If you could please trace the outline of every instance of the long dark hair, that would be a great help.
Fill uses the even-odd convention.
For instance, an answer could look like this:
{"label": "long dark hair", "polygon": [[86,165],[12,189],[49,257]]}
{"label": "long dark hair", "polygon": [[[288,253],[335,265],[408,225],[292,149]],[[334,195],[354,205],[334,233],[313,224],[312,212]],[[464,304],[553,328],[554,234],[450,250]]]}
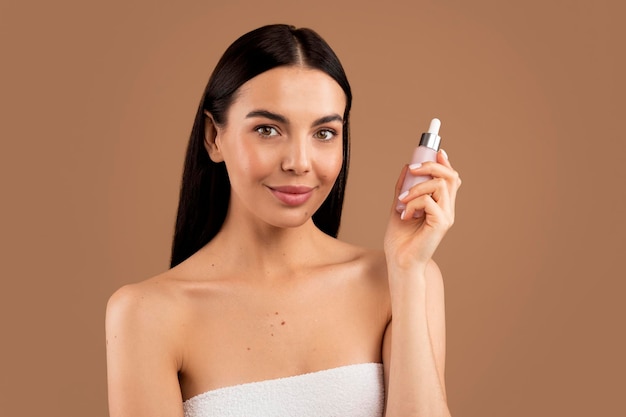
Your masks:
{"label": "long dark hair", "polygon": [[178,265],[208,243],[219,231],[226,217],[230,195],[230,184],[224,162],[214,163],[209,157],[204,145],[205,135],[205,110],[211,114],[215,124],[222,126],[227,122],[226,115],[240,86],[257,75],[280,66],[301,65],[325,72],[339,84],[346,96],[346,107],[344,112],[343,147],[343,166],[329,195],[312,217],[317,228],[336,238],[339,228],[349,161],[349,115],[352,99],[351,89],[340,61],[327,43],[314,30],[286,25],[268,25],[249,32],[238,39],[227,49],[212,73],[199,104],[187,149],[171,256],[171,267]]}

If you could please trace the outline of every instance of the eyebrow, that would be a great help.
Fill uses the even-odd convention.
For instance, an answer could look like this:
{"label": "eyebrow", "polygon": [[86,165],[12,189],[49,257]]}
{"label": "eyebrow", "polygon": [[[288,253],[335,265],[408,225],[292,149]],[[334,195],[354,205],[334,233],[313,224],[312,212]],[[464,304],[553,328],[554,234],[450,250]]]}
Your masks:
{"label": "eyebrow", "polygon": [[332,114],[332,115],[325,116],[320,118],[313,122],[312,126],[316,126],[336,121],[343,123],[343,119],[340,115],[336,114]]}
{"label": "eyebrow", "polygon": [[288,119],[283,116],[266,110],[256,110],[249,112],[246,116],[246,118],[250,118],[259,117],[266,118],[278,122],[286,124],[288,123]]}
{"label": "eyebrow", "polygon": [[[265,110],[253,110],[246,115],[246,118],[263,117],[280,123],[287,124],[289,123],[288,119],[282,115]],[[320,118],[315,120],[312,124],[312,126],[316,126],[331,122],[336,121],[343,123],[343,119],[340,115],[336,114],[331,114]]]}

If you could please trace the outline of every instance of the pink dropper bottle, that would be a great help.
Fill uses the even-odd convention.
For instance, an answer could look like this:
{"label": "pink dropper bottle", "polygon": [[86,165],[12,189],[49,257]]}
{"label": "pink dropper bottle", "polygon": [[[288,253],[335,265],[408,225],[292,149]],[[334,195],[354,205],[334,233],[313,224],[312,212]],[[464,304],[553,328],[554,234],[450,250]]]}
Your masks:
{"label": "pink dropper bottle", "polygon": [[[418,147],[415,149],[410,163],[411,165],[430,161],[436,162],[441,140],[440,136],[438,135],[441,124],[440,119],[434,118],[430,123],[428,131],[422,134]],[[411,188],[415,185],[433,178],[430,175],[422,176],[415,176],[407,171],[400,195]],[[406,204],[399,202],[395,209],[401,214],[406,208]],[[416,210],[413,216],[415,218],[423,216],[423,210]]]}

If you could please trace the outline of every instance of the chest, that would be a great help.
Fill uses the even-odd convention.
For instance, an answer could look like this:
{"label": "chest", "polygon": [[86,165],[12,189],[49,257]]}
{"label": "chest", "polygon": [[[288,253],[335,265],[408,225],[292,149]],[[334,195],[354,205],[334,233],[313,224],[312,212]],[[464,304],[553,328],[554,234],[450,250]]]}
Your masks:
{"label": "chest", "polygon": [[296,285],[256,287],[235,286],[212,292],[202,307],[197,309],[185,332],[183,360],[184,365],[180,377],[184,398],[212,389],[244,383],[301,374],[353,363],[379,362],[382,337],[387,320],[386,306],[375,289],[349,280],[330,282],[306,282]]}

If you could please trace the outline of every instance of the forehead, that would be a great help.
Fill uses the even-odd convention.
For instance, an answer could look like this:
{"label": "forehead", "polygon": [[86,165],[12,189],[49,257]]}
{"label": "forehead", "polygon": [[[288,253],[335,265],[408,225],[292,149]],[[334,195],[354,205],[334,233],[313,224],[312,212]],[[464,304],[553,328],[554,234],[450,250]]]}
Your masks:
{"label": "forehead", "polygon": [[343,116],[346,103],[345,93],[336,81],[324,72],[316,69],[294,66],[280,67],[264,72],[248,81],[241,86],[231,108],[231,112],[245,112],[251,109],[266,109],[288,115],[317,117],[335,113]]}

